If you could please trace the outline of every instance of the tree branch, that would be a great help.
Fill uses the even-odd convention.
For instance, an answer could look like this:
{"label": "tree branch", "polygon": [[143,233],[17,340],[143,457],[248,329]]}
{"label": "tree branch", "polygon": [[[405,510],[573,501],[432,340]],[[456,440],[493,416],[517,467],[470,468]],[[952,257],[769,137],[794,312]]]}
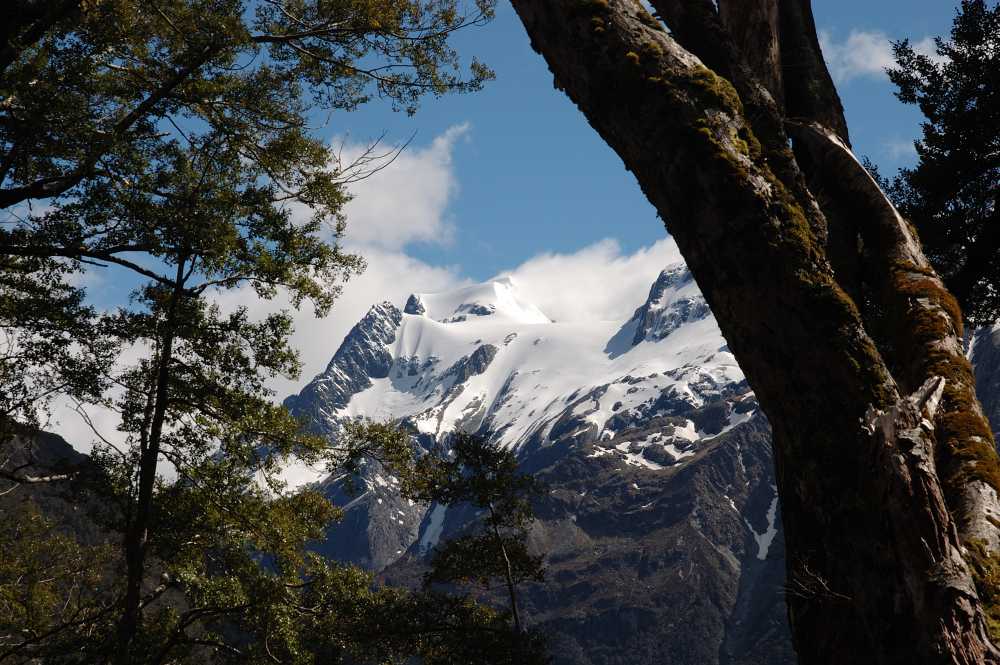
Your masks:
{"label": "tree branch", "polygon": [[[6,36],[4,48],[0,52],[0,76],[16,60],[25,49],[33,45],[41,39],[47,31],[60,21],[80,10],[81,0],[65,0],[49,5],[46,12],[40,16],[28,27],[27,31],[20,35],[15,35],[8,31]],[[24,8],[20,7],[14,11],[27,13]]]}
{"label": "tree branch", "polygon": [[925,256],[914,233],[866,169],[832,131],[818,124],[789,123],[792,132],[817,168],[824,187],[837,194],[837,198],[853,201],[858,215],[863,221],[861,232],[870,254],[868,269],[878,288],[873,292],[886,316],[895,344],[884,352],[891,354],[897,380],[905,390],[913,390],[935,376],[945,376],[949,383],[935,422],[938,432],[937,463],[940,467],[945,494],[964,543],[974,539],[984,542],[992,553],[1000,553],[1000,530],[993,521],[1000,517],[999,488],[988,481],[1000,470],[992,432],[975,395],[975,378],[964,352],[962,319],[957,303]]}
{"label": "tree branch", "polygon": [[178,70],[157,89],[152,92],[144,100],[118,120],[106,136],[96,142],[90,154],[71,172],[62,176],[40,179],[26,185],[0,189],[0,210],[29,199],[54,197],[69,190],[91,175],[96,164],[118,139],[139,120],[151,112],[162,101],[221,50],[219,45],[211,45],[194,57],[191,63]]}
{"label": "tree branch", "polygon": [[787,116],[820,124],[834,133],[844,145],[850,147],[849,133],[841,101],[823,57],[817,35],[810,0],[778,0],[780,11],[780,44],[783,82]]}

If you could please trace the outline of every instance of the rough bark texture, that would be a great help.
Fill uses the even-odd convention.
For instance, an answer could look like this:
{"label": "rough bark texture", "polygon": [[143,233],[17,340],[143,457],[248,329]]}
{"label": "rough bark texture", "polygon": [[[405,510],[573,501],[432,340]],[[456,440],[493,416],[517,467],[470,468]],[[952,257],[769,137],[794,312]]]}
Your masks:
{"label": "rough bark texture", "polygon": [[733,39],[737,51],[746,55],[746,64],[779,105],[783,105],[783,78],[779,32],[779,13],[777,3],[766,0],[719,0],[719,12],[722,22]]}
{"label": "rough bark texture", "polygon": [[[766,18],[732,38],[722,24],[741,17],[724,6],[721,18],[709,2],[653,2],[672,30],[671,35],[634,0],[512,0],[536,49],[544,55],[559,84],[623,161],[666,221],[774,428],[776,464],[788,550],[789,614],[802,663],[997,663],[964,544],[983,543],[992,557],[997,549],[996,457],[960,346],[961,315],[929,266],[914,235],[849,152],[846,124],[819,50],[808,1],[762,3],[744,10]],[[770,44],[766,31],[779,41],[783,70],[761,82],[754,77],[775,62],[773,56],[740,59],[739,45]],[[783,81],[784,110],[764,90]],[[791,154],[775,115],[791,129],[796,154]],[[706,67],[692,50],[732,78],[733,84]],[[813,197],[806,185],[828,187],[823,197]],[[795,73],[787,63],[792,56],[804,63]],[[841,255],[830,257],[836,231]]]}
{"label": "rough bark texture", "polygon": [[957,303],[927,260],[911,227],[902,219],[870,175],[836,137],[820,125],[799,126],[794,133],[803,150],[809,152],[822,182],[842,201],[850,201],[854,214],[867,222],[859,227],[860,236],[866,246],[866,271],[874,289],[872,295],[884,320],[880,323],[895,343],[882,345],[881,355],[893,369],[894,376],[904,390],[913,390],[929,377],[942,376],[948,379],[941,408],[934,422],[937,428],[938,455],[942,485],[963,539],[986,542],[991,553],[1000,550],[1000,531],[994,526],[1000,514],[996,498],[998,468],[991,429],[975,394],[975,378],[964,352],[962,322]]}

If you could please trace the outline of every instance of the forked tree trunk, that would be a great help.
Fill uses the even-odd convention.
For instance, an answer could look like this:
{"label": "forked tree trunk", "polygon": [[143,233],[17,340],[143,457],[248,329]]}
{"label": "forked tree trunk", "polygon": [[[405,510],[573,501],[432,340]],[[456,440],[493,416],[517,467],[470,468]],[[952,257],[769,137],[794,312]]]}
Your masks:
{"label": "forked tree trunk", "polygon": [[652,0],[670,32],[635,0],[511,0],[537,50],[546,58],[555,79],[624,162],[668,225],[773,427],[775,459],[788,553],[788,607],[796,648],[802,663],[999,663],[976,586],[989,583],[969,565],[969,544],[994,563],[1000,546],[997,455],[976,397],[970,368],[961,351],[961,314],[922,254],[917,237],[851,153],[840,103],[821,56],[808,0],[720,0]]}

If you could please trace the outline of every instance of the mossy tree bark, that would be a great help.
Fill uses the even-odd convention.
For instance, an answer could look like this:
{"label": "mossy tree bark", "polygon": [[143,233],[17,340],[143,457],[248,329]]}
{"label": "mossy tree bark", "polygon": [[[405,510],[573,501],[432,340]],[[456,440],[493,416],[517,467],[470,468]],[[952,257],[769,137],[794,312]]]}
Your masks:
{"label": "mossy tree bark", "polygon": [[801,663],[1000,663],[989,629],[997,625],[992,582],[1000,548],[997,457],[961,345],[962,315],[925,258],[916,235],[853,156],[839,99],[821,56],[808,0],[684,0],[652,0],[668,31],[635,0],[511,0],[537,50],[543,54],[556,80],[625,163],[667,223],[773,426],[775,458],[788,553],[788,606]]}

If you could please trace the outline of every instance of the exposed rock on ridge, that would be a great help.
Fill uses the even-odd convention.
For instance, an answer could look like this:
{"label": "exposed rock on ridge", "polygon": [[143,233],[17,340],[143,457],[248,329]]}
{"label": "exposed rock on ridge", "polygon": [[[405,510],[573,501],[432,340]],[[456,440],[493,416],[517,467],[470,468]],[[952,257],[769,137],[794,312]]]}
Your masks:
{"label": "exposed rock on ridge", "polygon": [[[550,492],[539,501],[531,542],[548,556],[549,583],[526,590],[526,614],[551,637],[558,665],[697,663],[792,663],[780,586],[783,578],[783,549],[766,422],[679,254],[636,301],[643,303],[627,322],[552,322],[518,292],[514,280],[502,279],[441,294],[413,294],[397,315],[369,316],[348,336],[328,370],[293,401],[298,411],[330,423],[359,415],[396,416],[416,432],[415,442],[426,449],[445,445],[456,428],[470,430],[518,450],[522,469],[549,482]],[[345,522],[333,528],[319,549],[327,555],[360,563],[395,581],[418,583],[428,554],[440,540],[461,533],[473,516],[465,508],[410,504],[395,493],[395,480],[373,465],[362,473],[363,495],[345,496],[338,480],[323,481],[324,492],[347,509]]]}
{"label": "exposed rock on ridge", "polygon": [[372,306],[361,321],[352,328],[323,373],[315,378],[299,395],[287,398],[284,403],[293,414],[306,418],[312,426],[322,431],[330,431],[330,419],[335,411],[346,406],[353,395],[371,387],[373,380],[387,377],[395,359],[386,346],[394,341],[396,330],[402,321],[402,313],[388,301]]}

